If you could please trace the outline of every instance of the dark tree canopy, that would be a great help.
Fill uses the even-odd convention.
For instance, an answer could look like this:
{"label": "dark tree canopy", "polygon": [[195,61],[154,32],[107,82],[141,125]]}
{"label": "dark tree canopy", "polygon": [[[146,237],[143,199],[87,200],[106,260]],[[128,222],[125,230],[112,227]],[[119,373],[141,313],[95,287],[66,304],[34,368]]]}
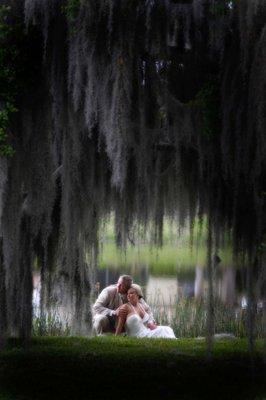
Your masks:
{"label": "dark tree canopy", "polygon": [[13,157],[0,159],[0,181],[2,256],[1,273],[4,279],[1,289],[1,307],[2,333],[29,336],[31,327],[31,272],[36,259],[41,267],[43,305],[49,296],[53,278],[62,281],[62,296],[73,299],[73,306],[76,313],[76,331],[82,331],[81,324],[88,312],[88,291],[97,259],[99,227],[112,212],[115,216],[117,243],[125,247],[129,236],[152,224],[154,243],[161,245],[164,216],[168,216],[181,226],[189,219],[192,225],[195,218],[207,216],[209,223],[209,246],[218,246],[224,234],[230,236],[236,254],[247,254],[252,264],[260,268],[265,227],[266,73],[266,4],[264,0],[190,0],[25,0],[1,1],[12,7],[6,23],[22,25],[24,38],[18,45],[27,67],[24,73],[26,83],[19,91],[16,99],[18,111],[11,121]]}

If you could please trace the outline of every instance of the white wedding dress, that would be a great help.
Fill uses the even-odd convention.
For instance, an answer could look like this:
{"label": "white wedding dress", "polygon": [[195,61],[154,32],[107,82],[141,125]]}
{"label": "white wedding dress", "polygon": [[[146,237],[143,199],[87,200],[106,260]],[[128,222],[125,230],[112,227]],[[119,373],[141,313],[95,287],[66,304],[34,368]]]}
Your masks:
{"label": "white wedding dress", "polygon": [[149,314],[145,312],[143,319],[136,313],[128,315],[125,325],[126,333],[130,336],[142,338],[146,337],[149,338],[175,338],[175,335],[171,327],[167,326],[157,326],[155,329],[151,330],[144,325],[149,320]]}

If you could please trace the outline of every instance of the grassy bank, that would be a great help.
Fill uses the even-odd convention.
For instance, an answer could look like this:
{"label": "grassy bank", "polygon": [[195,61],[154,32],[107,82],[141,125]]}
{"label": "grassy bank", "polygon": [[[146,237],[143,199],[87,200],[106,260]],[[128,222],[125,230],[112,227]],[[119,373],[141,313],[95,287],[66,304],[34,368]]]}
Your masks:
{"label": "grassy bank", "polygon": [[[99,263],[99,268],[108,268],[116,270],[125,270],[130,273],[137,266],[147,266],[151,275],[173,275],[189,270],[194,271],[195,265],[206,266],[206,259],[207,221],[203,221],[202,227],[196,220],[192,237],[190,237],[190,232],[188,224],[179,234],[169,220],[165,219],[163,230],[163,247],[155,247],[151,239],[152,235],[148,227],[144,233],[137,235],[132,242],[128,240],[126,252],[116,247],[114,221],[113,217],[101,228]],[[219,251],[219,255],[222,261],[222,265],[233,265],[233,259],[232,250],[227,240]]]}
{"label": "grassy bank", "polygon": [[129,272],[137,266],[147,266],[150,274],[157,275],[163,274],[166,275],[175,275],[178,271],[189,270],[193,270],[197,264],[205,265],[206,256],[206,252],[204,248],[199,249],[198,251],[192,250],[189,246],[183,247],[179,247],[173,244],[167,244],[160,248],[151,247],[147,244],[142,244],[135,247],[130,244],[125,252],[117,249],[114,243],[106,243],[102,246],[102,250],[99,257],[99,268],[104,268],[108,267],[112,269],[127,269]]}
{"label": "grassy bank", "polygon": [[[191,248],[188,243],[180,245],[169,243],[160,248],[156,248],[148,245],[149,244],[141,244],[137,246],[129,245],[126,251],[119,250],[112,241],[111,243],[105,243],[102,245],[99,257],[99,268],[108,268],[116,270],[125,270],[128,272],[134,271],[137,266],[147,266],[149,273],[155,276],[158,275],[175,275],[184,271],[194,271],[196,265],[205,267],[206,263],[206,249],[203,245],[197,248]],[[219,250],[219,255],[222,261],[222,265],[226,266],[234,264],[232,254],[229,248]]]}
{"label": "grassy bank", "polygon": [[205,343],[194,339],[170,340],[149,340],[107,336],[93,339],[88,338],[35,338],[27,349],[23,349],[14,341],[9,343],[8,348],[0,353],[0,379],[2,400],[81,399],[148,399],[204,399],[208,398],[229,399],[262,400],[266,398],[266,369],[262,361],[262,341],[257,341],[253,369],[251,367],[246,340],[219,341],[215,344],[212,362],[207,360],[205,354]]}

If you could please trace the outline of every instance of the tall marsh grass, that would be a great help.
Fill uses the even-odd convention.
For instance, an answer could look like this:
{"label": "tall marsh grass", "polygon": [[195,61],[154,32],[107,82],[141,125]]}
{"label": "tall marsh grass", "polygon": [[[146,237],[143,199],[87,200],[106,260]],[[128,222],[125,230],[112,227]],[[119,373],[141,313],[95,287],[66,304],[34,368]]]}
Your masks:
{"label": "tall marsh grass", "polygon": [[[207,305],[204,299],[198,300],[186,297],[177,300],[173,299],[172,303],[167,305],[160,303],[158,305],[158,301],[150,303],[157,324],[162,325],[170,325],[173,329],[177,337],[193,337],[206,336],[207,330]],[[220,299],[216,298],[214,304],[214,317],[215,333],[223,333],[232,334],[238,337],[247,337],[247,310],[226,305]],[[263,319],[262,312],[258,310],[255,317],[255,334],[256,338],[263,338]]]}
{"label": "tall marsh grass", "polygon": [[[162,325],[170,325],[173,329],[177,337],[193,337],[206,336],[207,309],[205,299],[198,300],[191,298],[184,298],[174,299],[166,305],[157,297],[153,300],[148,300],[157,324]],[[228,306],[223,303],[220,299],[216,298],[214,304],[215,326],[215,333],[229,333],[239,337],[247,337],[247,310]],[[67,321],[62,321],[57,313],[53,312],[44,316],[35,316],[33,320],[33,330],[32,332],[34,336],[70,336],[72,331],[70,326]],[[263,338],[263,317],[262,313],[258,308],[255,318],[255,338]]]}
{"label": "tall marsh grass", "polygon": [[62,321],[60,315],[55,311],[49,313],[42,315],[42,316],[38,314],[33,317],[32,332],[32,336],[70,336],[71,330],[69,325],[67,321]]}

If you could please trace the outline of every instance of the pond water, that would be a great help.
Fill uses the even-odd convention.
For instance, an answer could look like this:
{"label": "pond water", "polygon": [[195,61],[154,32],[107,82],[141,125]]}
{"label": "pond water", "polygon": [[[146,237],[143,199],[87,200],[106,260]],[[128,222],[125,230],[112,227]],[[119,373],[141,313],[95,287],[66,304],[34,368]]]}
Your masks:
{"label": "pond water", "polygon": [[[176,273],[176,275],[153,275],[149,273],[149,267],[141,265],[134,265],[134,269],[128,270],[109,268],[105,268],[98,270],[96,274],[95,291],[96,295],[105,287],[116,282],[119,276],[126,273],[131,275],[135,283],[138,283],[143,289],[144,295],[148,302],[167,305],[171,305],[174,301],[178,301],[181,297],[196,299],[206,297],[208,286],[205,267],[197,266],[193,268],[186,269],[182,272]],[[215,296],[221,299],[225,304],[245,307],[246,301],[245,291],[243,288],[243,279],[241,272],[230,266],[222,266],[217,269],[214,279],[214,288]]]}

